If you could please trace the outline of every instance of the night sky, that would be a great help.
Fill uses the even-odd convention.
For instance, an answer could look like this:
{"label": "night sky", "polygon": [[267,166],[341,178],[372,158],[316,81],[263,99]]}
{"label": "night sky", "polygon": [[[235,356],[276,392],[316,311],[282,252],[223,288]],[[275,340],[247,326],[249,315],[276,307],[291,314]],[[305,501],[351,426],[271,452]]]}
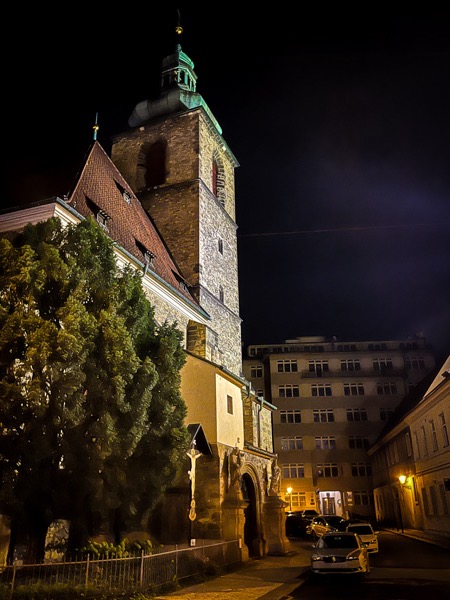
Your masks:
{"label": "night sky", "polygon": [[[130,1],[107,14],[97,7],[65,4],[63,14],[37,6],[13,17],[2,42],[3,67],[3,148],[6,155],[2,208],[68,192],[92,139],[92,125],[99,112],[99,141],[109,152],[111,136],[128,128],[127,121],[135,105],[158,90],[161,59],[179,42],[195,64],[197,87],[222,127],[224,137],[240,164],[236,177],[240,296],[243,343],[277,343],[303,335],[334,335],[341,339],[397,339],[423,333],[441,361],[450,353],[450,18],[446,14],[398,16],[376,4],[364,6],[364,12],[284,7],[279,15],[261,8],[243,16],[239,11],[244,2],[205,7],[198,3],[181,2],[161,8]],[[174,35],[179,6],[183,35]]]}

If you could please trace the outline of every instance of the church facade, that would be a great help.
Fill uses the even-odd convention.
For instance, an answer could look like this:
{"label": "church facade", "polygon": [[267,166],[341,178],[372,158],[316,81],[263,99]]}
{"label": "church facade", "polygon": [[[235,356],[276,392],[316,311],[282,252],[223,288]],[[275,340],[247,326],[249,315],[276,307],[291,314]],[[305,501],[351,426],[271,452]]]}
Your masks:
{"label": "church facade", "polygon": [[221,128],[204,100],[196,91],[194,64],[178,45],[173,53],[162,61],[161,90],[159,99],[138,103],[129,120],[130,129],[114,137],[110,158],[96,139],[90,148],[73,189],[68,196],[13,208],[0,215],[0,235],[9,235],[25,226],[56,216],[68,224],[93,216],[115,243],[117,260],[141,271],[144,288],[159,322],[175,322],[183,334],[187,360],[182,372],[181,392],[187,407],[186,425],[191,433],[191,445],[179,477],[167,491],[157,508],[147,516],[136,535],[149,535],[166,544],[187,542],[199,539],[239,539],[244,558],[289,551],[284,529],[286,503],[280,497],[280,470],[273,450],[272,413],[276,408],[256,394],[242,373],[234,171],[239,164],[222,136]]}

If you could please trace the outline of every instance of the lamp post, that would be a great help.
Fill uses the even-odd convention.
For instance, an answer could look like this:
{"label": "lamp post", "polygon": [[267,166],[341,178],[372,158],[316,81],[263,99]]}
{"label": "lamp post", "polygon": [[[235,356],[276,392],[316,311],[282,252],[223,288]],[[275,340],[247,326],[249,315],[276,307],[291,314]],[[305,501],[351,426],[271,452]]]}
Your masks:
{"label": "lamp post", "polygon": [[287,493],[289,496],[289,509],[291,513],[292,511],[292,493],[293,489],[290,485],[287,489]]}
{"label": "lamp post", "polygon": [[398,478],[400,485],[400,491],[398,495],[399,512],[400,520],[400,524],[402,533],[404,532],[403,515],[402,511],[403,493],[403,486],[405,485],[407,478],[405,475],[401,474]]}

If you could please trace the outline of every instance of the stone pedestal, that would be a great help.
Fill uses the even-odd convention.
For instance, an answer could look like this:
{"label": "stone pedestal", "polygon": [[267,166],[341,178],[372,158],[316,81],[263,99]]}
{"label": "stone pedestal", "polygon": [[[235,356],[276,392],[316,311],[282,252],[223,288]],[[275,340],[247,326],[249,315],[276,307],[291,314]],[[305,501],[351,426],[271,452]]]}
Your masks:
{"label": "stone pedestal", "polygon": [[286,518],[285,509],[288,504],[276,495],[271,496],[266,496],[263,506],[263,516],[265,533],[267,545],[267,555],[284,555],[292,551],[291,546],[285,532],[285,522]]}
{"label": "stone pedestal", "polygon": [[223,538],[226,540],[239,540],[242,551],[242,561],[245,561],[249,559],[249,555],[247,547],[243,542],[244,538],[244,528],[245,520],[244,511],[247,506],[240,493],[230,493],[222,504],[223,526]]}

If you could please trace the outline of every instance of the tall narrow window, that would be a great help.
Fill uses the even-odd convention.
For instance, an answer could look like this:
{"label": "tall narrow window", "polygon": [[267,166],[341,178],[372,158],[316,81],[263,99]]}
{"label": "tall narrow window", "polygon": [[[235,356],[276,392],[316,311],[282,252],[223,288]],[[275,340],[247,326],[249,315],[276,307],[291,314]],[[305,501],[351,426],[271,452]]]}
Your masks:
{"label": "tall narrow window", "polygon": [[434,420],[430,420],[432,447],[433,451],[437,451],[438,449],[438,445],[436,429],[435,425]]}
{"label": "tall narrow window", "polygon": [[213,159],[212,166],[212,190],[214,195],[217,196],[218,188],[217,181],[218,183],[218,167],[217,162]]}
{"label": "tall narrow window", "polygon": [[444,413],[440,413],[442,414],[439,414],[439,418],[441,427],[441,433],[444,447],[450,446],[449,445],[449,437],[446,422]]}
{"label": "tall narrow window", "polygon": [[222,238],[219,237],[218,240],[218,249],[221,255],[222,253],[223,255],[223,242]]}
{"label": "tall narrow window", "polygon": [[222,286],[219,286],[219,299],[223,304],[224,300],[224,291]]}
{"label": "tall narrow window", "polygon": [[229,414],[233,414],[233,400],[232,396],[228,395],[227,396],[227,411]]}

